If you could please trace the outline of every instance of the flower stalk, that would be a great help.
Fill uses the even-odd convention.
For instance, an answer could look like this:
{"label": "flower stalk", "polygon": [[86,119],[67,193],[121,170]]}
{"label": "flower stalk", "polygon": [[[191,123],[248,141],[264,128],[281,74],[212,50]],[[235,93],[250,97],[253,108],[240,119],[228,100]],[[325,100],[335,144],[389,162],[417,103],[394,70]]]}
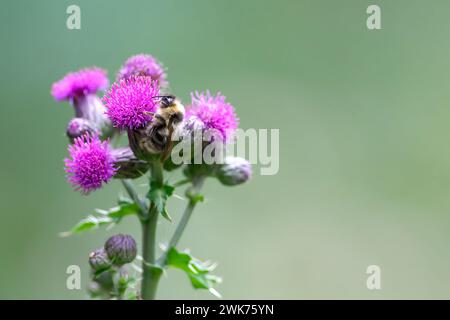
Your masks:
{"label": "flower stalk", "polygon": [[158,218],[158,212],[154,209],[155,205],[151,205],[149,212],[149,219],[142,222],[143,260],[142,265],[143,275],[141,287],[141,297],[145,300],[152,300],[155,298],[159,280],[162,273],[160,268],[155,265],[156,233],[156,229]]}
{"label": "flower stalk", "polygon": [[175,230],[175,231],[170,240],[167,249],[164,253],[159,260],[160,265],[164,266],[166,265],[167,253],[171,247],[176,247],[182,235],[185,230],[188,223],[196,206],[199,201],[200,194],[199,193],[203,185],[205,177],[203,176],[193,178],[191,187],[186,192],[189,198],[189,201],[185,209],[181,219]]}
{"label": "flower stalk", "polygon": [[137,203],[140,209],[140,217],[143,218],[146,216],[147,212],[148,211],[147,206],[144,201],[140,198],[138,193],[133,183],[130,179],[120,179],[121,182],[131,199],[136,203]]}
{"label": "flower stalk", "polygon": [[[156,247],[156,232],[159,213],[154,202],[151,202],[146,219],[141,219],[142,227],[143,264],[142,262],[143,275],[141,287],[141,297],[145,300],[152,300],[155,298],[158,284],[162,271],[159,267],[155,265]],[[159,186],[162,186],[163,182],[163,169],[162,164],[158,159],[151,164],[151,173],[150,184],[155,183]]]}

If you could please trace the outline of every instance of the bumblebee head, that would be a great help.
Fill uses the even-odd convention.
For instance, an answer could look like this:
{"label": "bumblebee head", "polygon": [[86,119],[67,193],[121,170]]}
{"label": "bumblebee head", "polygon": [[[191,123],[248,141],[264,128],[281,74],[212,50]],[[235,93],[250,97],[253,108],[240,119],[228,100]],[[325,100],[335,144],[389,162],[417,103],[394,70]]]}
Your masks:
{"label": "bumblebee head", "polygon": [[166,95],[164,96],[160,96],[161,100],[161,108],[168,108],[175,104],[176,98],[174,95]]}
{"label": "bumblebee head", "polygon": [[177,98],[173,95],[169,94],[170,95],[158,96],[154,98],[160,98],[160,109],[163,116],[165,118],[172,124],[176,125],[182,122],[184,117],[185,111],[184,107]]}
{"label": "bumblebee head", "polygon": [[174,105],[177,97],[171,94],[167,94],[169,95],[158,96],[154,96],[153,99],[159,99],[160,101],[160,108],[164,109],[167,108],[168,108]]}

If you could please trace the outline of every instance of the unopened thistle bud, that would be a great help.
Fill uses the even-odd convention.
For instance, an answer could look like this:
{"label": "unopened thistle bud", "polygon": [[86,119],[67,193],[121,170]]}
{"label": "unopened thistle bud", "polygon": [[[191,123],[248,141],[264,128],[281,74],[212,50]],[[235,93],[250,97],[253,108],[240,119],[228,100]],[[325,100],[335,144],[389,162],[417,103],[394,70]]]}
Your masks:
{"label": "unopened thistle bud", "polygon": [[135,241],[132,236],[128,235],[119,234],[111,237],[107,240],[104,247],[109,258],[114,264],[120,266],[132,262],[136,258],[137,252],[137,246]]}
{"label": "unopened thistle bud", "polygon": [[93,270],[97,271],[101,270],[105,270],[109,268],[111,265],[111,261],[110,261],[106,252],[104,248],[101,248],[94,251],[89,254],[89,263]]}
{"label": "unopened thistle bud", "polygon": [[91,272],[92,281],[88,285],[88,291],[92,298],[109,299],[111,298],[114,291],[114,287],[113,274],[115,273],[110,270],[106,270],[100,273],[98,273],[92,269]]}
{"label": "unopened thistle bud", "polygon": [[99,283],[95,282],[96,281],[91,281],[88,285],[87,290],[91,297],[92,298],[100,297],[102,295],[103,291]]}
{"label": "unopened thistle bud", "polygon": [[96,132],[96,128],[95,127],[89,120],[81,118],[72,118],[68,124],[67,128],[66,133],[72,143],[73,143],[75,139],[80,137],[86,134],[86,133],[91,135],[95,133]]}
{"label": "unopened thistle bud", "polygon": [[251,164],[245,159],[238,157],[227,157],[222,165],[219,166],[216,172],[216,175],[220,182],[225,185],[230,186],[241,184],[247,181],[251,178],[252,170]]}
{"label": "unopened thistle bud", "polygon": [[113,149],[112,153],[115,159],[115,166],[117,170],[113,178],[120,179],[135,179],[141,176],[148,171],[149,167],[148,162],[138,159],[134,154],[132,150],[128,147],[123,147],[121,148]]}

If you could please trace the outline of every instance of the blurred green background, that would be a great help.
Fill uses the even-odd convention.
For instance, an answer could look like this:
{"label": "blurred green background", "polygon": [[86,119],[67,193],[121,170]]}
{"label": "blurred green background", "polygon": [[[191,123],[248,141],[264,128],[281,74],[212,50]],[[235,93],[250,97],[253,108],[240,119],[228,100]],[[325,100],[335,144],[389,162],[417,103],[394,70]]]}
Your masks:
{"label": "blurred green background", "polygon": [[[74,113],[67,103],[57,104],[49,94],[51,84],[69,71],[94,65],[108,69],[111,80],[124,60],[130,55],[143,52],[153,54],[167,66],[172,91],[187,102],[191,90],[221,90],[236,107],[243,128],[280,128],[280,172],[273,176],[260,176],[257,165],[252,182],[236,188],[224,188],[215,180],[206,184],[207,202],[200,205],[181,241],[180,248],[190,248],[194,256],[220,262],[217,271],[225,280],[218,288],[226,299],[395,298],[450,298],[450,145],[450,40],[450,1],[421,1],[404,0],[276,1],[206,1],[81,1],[9,1],[1,2],[0,19],[0,103],[0,134],[2,154],[0,158],[0,298],[77,299],[85,297],[85,290],[66,290],[66,267],[74,263],[82,266],[83,286],[87,283],[87,253],[101,245],[110,234],[121,231],[140,236],[138,222],[128,219],[115,229],[62,239],[57,236],[97,207],[106,208],[114,204],[121,187],[117,181],[86,197],[73,191],[64,179],[63,158],[67,155],[65,125]],[[172,269],[161,282],[159,298],[212,298],[207,292],[193,291],[183,273]],[[382,31],[369,31],[366,27],[366,9],[369,4],[379,4],[382,11]],[[369,291],[366,287],[366,267],[373,263],[382,268],[382,291]],[[66,9],[71,3],[81,6],[82,30],[66,29]],[[174,226],[161,219],[158,236],[163,240],[169,237]],[[170,211],[175,220],[179,219],[183,201],[174,199],[170,203]]]}

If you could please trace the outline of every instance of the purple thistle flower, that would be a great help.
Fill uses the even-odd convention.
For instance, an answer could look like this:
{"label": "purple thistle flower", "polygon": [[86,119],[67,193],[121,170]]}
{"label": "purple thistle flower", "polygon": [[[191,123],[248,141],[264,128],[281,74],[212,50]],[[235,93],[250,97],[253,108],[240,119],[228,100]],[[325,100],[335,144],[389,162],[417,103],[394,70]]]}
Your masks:
{"label": "purple thistle flower", "polygon": [[153,117],[149,113],[156,113],[157,105],[157,100],[153,98],[159,95],[159,89],[157,83],[149,77],[141,76],[132,76],[131,78],[122,80],[114,83],[109,91],[105,95],[103,99],[107,109],[107,114],[113,123],[114,126],[123,129],[127,128],[132,129],[137,129],[152,121]]}
{"label": "purple thistle flower", "polygon": [[77,97],[95,93],[99,90],[103,90],[107,88],[109,84],[106,71],[96,67],[80,69],[79,71],[69,73],[60,80],[52,84],[51,93],[55,100],[59,101],[72,99]]}
{"label": "purple thistle flower", "polygon": [[102,184],[107,182],[114,176],[116,169],[114,165],[115,159],[113,155],[108,141],[102,141],[96,136],[91,136],[87,134],[74,140],[74,144],[69,146],[68,150],[71,158],[65,158],[65,163],[68,180],[75,188],[84,194],[88,194],[92,191],[100,188]]}
{"label": "purple thistle flower", "polygon": [[203,131],[212,130],[217,131],[221,136],[223,142],[227,142],[234,133],[238,125],[238,120],[233,106],[225,101],[225,96],[221,95],[219,91],[216,96],[212,96],[208,90],[206,93],[191,93],[192,104],[187,110],[187,123],[196,123],[196,127],[203,127]]}
{"label": "purple thistle flower", "polygon": [[106,75],[106,71],[96,67],[79,70],[76,72],[68,73],[64,78],[53,84],[51,92],[53,96],[57,101],[66,100],[70,100],[75,112],[75,116],[89,121],[92,127],[101,132],[104,136],[108,136],[112,134],[112,124],[105,113],[106,109],[97,95],[96,92],[101,89],[106,89],[109,83],[108,79]]}
{"label": "purple thistle flower", "polygon": [[117,81],[130,78],[134,76],[147,76],[158,82],[159,86],[165,87],[169,84],[166,80],[167,75],[166,74],[164,68],[161,63],[156,60],[153,56],[145,54],[139,54],[130,57],[126,61],[122,67],[119,71],[117,75]]}

